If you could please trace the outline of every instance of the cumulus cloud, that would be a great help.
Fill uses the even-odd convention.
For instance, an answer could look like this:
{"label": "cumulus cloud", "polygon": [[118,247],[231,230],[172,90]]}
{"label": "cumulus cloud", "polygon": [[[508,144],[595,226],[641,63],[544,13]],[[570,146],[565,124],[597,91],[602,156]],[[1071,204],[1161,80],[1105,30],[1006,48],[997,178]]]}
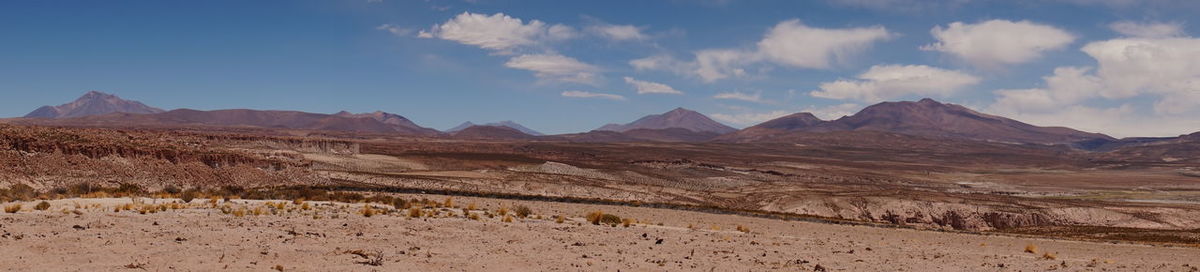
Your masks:
{"label": "cumulus cloud", "polygon": [[555,54],[529,54],[514,57],[505,63],[506,67],[517,69],[528,70],[534,72],[537,77],[545,80],[591,84],[594,84],[598,78],[597,72],[601,69],[589,64],[584,63],[572,58]]}
{"label": "cumulus cloud", "polygon": [[961,89],[978,83],[980,78],[958,71],[948,70],[922,65],[875,65],[864,73],[859,75],[857,80],[839,80],[820,84],[819,89],[812,91],[810,95],[823,98],[849,100],[857,100],[865,102],[878,102],[910,95],[927,96],[948,96]]}
{"label": "cumulus cloud", "polygon": [[638,94],[683,94],[683,92],[677,90],[665,84],[660,83],[637,80],[631,77],[624,77],[624,81],[634,87]]}
{"label": "cumulus cloud", "polygon": [[648,39],[647,35],[643,34],[641,28],[629,25],[598,24],[587,28],[589,31],[595,34],[608,39],[616,41],[635,41]]}
{"label": "cumulus cloud", "polygon": [[774,111],[759,113],[719,113],[711,114],[711,117],[716,120],[731,124],[744,127],[753,125],[791,114],[791,112],[780,110]]}
{"label": "cumulus cloud", "polygon": [[[1200,119],[1194,117],[1200,114],[1200,39],[1181,37],[1163,38],[1125,38],[1094,42],[1085,45],[1081,50],[1098,62],[1098,67],[1063,67],[1056,69],[1054,75],[1045,78],[1046,87],[1020,90],[998,90],[996,102],[987,109],[992,112],[1044,125],[1061,125],[1108,133],[1118,136],[1171,136],[1193,132],[1200,126]],[[1136,105],[1139,100],[1152,100],[1149,110]],[[1094,106],[1121,103],[1121,107]]]}
{"label": "cumulus cloud", "polygon": [[748,93],[736,91],[729,92],[719,93],[713,96],[713,98],[720,99],[734,100],[738,100],[757,103],[767,103],[761,97],[761,93]]}
{"label": "cumulus cloud", "polygon": [[920,47],[922,50],[946,53],[977,67],[991,69],[999,68],[1005,65],[1017,64],[1029,62],[1041,57],[1044,52],[1063,48],[1075,40],[1074,35],[1052,26],[1034,23],[1027,21],[990,20],[975,24],[968,24],[960,22],[951,23],[947,27],[935,26],[930,32],[938,42]]}
{"label": "cumulus cloud", "polygon": [[777,63],[794,67],[823,69],[828,68],[836,61],[842,61],[865,49],[877,41],[888,39],[891,35],[884,27],[880,26],[858,28],[836,29],[826,29],[807,26],[794,19],[782,22],[778,24],[768,32],[764,39],[758,43],[758,47],[764,58]]}
{"label": "cumulus cloud", "polygon": [[624,96],[613,94],[601,93],[597,93],[593,92],[572,90],[573,91],[565,91],[560,94],[564,97],[585,98],[593,98],[615,100],[627,100]]}
{"label": "cumulus cloud", "polygon": [[1120,21],[1109,24],[1109,28],[1118,33],[1128,37],[1147,38],[1160,38],[1179,37],[1184,36],[1183,26],[1178,23],[1143,23],[1128,21]]}
{"label": "cumulus cloud", "polygon": [[576,36],[576,31],[571,27],[559,24],[551,25],[538,20],[531,20],[527,23],[520,19],[500,13],[490,15],[465,12],[441,24],[435,25],[430,30],[423,30],[418,33],[418,37],[427,38],[435,38],[453,41],[463,44],[475,46],[504,54],[510,53],[517,48],[525,46],[532,46],[544,42],[570,39]]}
{"label": "cumulus cloud", "polygon": [[794,19],[780,22],[769,30],[753,49],[707,49],[694,52],[695,59],[688,61],[680,61],[668,56],[653,56],[632,61],[630,65],[639,70],[663,70],[685,75],[697,77],[706,82],[711,82],[732,77],[738,77],[747,75],[746,67],[758,64],[773,64],[787,67],[817,69],[828,69],[839,63],[845,62],[877,42],[889,39],[894,36],[881,26],[837,29],[810,27]]}

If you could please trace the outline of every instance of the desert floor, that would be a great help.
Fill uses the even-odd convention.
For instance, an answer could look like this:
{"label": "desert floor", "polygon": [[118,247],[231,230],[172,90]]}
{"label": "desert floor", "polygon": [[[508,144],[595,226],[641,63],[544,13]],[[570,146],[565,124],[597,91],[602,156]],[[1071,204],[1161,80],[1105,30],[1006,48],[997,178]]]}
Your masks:
{"label": "desert floor", "polygon": [[[661,209],[455,197],[450,208],[421,209],[422,217],[412,218],[410,212],[376,205],[370,218],[362,215],[364,204],[308,202],[309,210],[290,201],[279,201],[269,208],[265,201],[233,200],[229,202],[198,199],[189,204],[171,205],[172,199],[137,199],[138,205],[124,205],[136,200],[128,198],[54,200],[48,210],[34,210],[35,202],[24,202],[19,213],[0,213],[0,271],[204,271],[221,270],[248,271],[610,271],[1050,271],[1200,271],[1200,248],[1101,243],[811,223]],[[639,221],[628,227],[589,224],[584,216],[596,210]],[[512,209],[520,205],[530,207],[533,215],[524,219],[498,215],[501,207]],[[445,203],[446,196],[404,195],[408,198],[423,198]],[[473,205],[477,220],[463,216],[463,208]],[[565,222],[557,223],[554,216],[567,216]],[[134,210],[113,211],[123,206]]]}

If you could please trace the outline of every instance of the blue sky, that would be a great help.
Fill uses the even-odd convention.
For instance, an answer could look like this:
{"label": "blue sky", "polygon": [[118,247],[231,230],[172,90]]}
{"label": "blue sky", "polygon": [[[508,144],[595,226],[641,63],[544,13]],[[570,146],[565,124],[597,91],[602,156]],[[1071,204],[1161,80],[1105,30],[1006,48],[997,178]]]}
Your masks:
{"label": "blue sky", "polygon": [[281,109],[328,113],[383,110],[403,115],[425,126],[444,130],[465,121],[485,122],[512,120],[549,134],[578,132],[683,106],[739,128],[791,112],[811,111],[828,120],[877,102],[929,97],[1041,125],[1061,125],[1120,136],[1171,136],[1200,130],[1200,59],[1200,39],[1194,39],[1191,19],[1200,5],[1191,1],[1071,0],[1047,1],[952,0],[686,1],[314,0],[310,1],[3,1],[0,12],[0,116],[18,117],[41,105],[65,103],[92,89],[107,92],[166,109]]}

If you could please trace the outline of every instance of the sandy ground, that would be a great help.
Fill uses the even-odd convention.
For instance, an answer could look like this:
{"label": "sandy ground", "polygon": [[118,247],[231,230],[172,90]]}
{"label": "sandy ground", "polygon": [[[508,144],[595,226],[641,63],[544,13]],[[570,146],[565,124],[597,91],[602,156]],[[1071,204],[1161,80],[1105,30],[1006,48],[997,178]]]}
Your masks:
{"label": "sandy ground", "polygon": [[[49,211],[33,211],[34,202],[25,202],[20,213],[0,213],[0,271],[97,271],[120,270],[170,271],[270,271],[281,267],[285,271],[761,271],[766,270],[813,271],[1200,271],[1200,248],[1098,243],[823,224],[658,209],[455,197],[455,206],[465,207],[471,204],[496,216],[490,218],[478,210],[479,221],[463,217],[461,208],[441,209],[436,217],[409,218],[406,210],[366,217],[360,214],[363,204],[309,203],[310,210],[289,202],[273,212],[261,201],[236,200],[213,207],[205,199],[153,213],[113,210],[132,199],[72,199],[52,201]],[[585,222],[584,214],[597,210],[642,221],[629,227],[598,226]],[[504,222],[496,209],[524,205],[532,208],[534,217]],[[220,211],[227,203],[230,210],[248,212],[243,217]],[[172,200],[140,199],[146,205],[166,203]],[[550,218],[558,214],[570,217],[562,224]],[[445,196],[419,196],[442,202]],[[1036,253],[1025,252],[1028,245],[1037,246]],[[378,266],[368,263],[380,255]],[[735,230],[742,225],[749,233]]]}

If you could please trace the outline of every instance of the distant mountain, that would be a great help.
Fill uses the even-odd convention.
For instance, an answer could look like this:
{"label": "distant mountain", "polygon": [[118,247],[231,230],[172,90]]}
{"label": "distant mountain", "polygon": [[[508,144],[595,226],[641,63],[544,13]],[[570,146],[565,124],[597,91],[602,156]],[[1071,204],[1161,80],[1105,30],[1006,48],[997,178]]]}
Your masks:
{"label": "distant mountain", "polygon": [[528,140],[537,139],[538,137],[533,135],[527,134],[511,127],[503,126],[475,125],[455,132],[450,135],[454,138],[463,139],[490,140]]}
{"label": "distant mountain", "polygon": [[368,118],[390,125],[398,126],[410,129],[414,131],[423,131],[423,134],[436,134],[439,133],[435,130],[423,127],[420,126],[408,119],[400,115],[381,111],[377,111],[370,113],[354,114],[346,111],[342,111],[335,114],[335,116],[351,118]]}
{"label": "distant mountain", "polygon": [[[240,109],[205,111],[186,109],[180,109],[161,113],[147,114],[114,113],[76,118],[65,118],[39,121],[32,119],[24,123],[77,126],[142,127],[154,126],[163,127],[204,126],[225,127],[245,127],[286,129],[384,133],[397,133],[409,135],[428,136],[440,135],[438,131],[417,126],[396,125],[398,115],[380,114],[384,122],[374,118],[375,114],[346,116],[290,111],[267,111]],[[387,120],[393,120],[389,124]]]}
{"label": "distant mountain", "polygon": [[[522,133],[531,135],[536,136],[544,136],[545,134],[528,128],[515,122],[511,121],[502,121],[500,122],[496,122],[483,124],[478,126],[498,126],[512,128],[522,132]],[[444,132],[451,133],[457,132],[463,130],[472,126],[477,126],[477,124],[467,121],[453,128],[447,130]]]}
{"label": "distant mountain", "polygon": [[951,138],[1027,144],[1071,144],[1087,141],[1111,141],[1116,139],[1103,134],[1085,132],[1063,127],[1038,127],[1007,118],[980,113],[958,105],[941,103],[930,99],[924,99],[919,101],[885,102],[870,106],[855,114],[830,121],[822,121],[808,114],[795,114],[768,121],[736,133],[723,136],[717,140],[738,142],[771,141],[787,138],[778,136],[791,133],[851,131],[874,131],[939,138]]}
{"label": "distant mountain", "polygon": [[737,129],[724,125],[715,121],[700,113],[682,108],[678,108],[666,113],[646,116],[631,123],[622,125],[618,124],[609,124],[596,129],[603,131],[611,131],[624,132],[637,129],[663,129],[678,128],[685,129],[696,132],[710,132],[718,134],[724,134],[737,131]]}
{"label": "distant mountain", "polygon": [[114,95],[109,94],[96,91],[90,91],[74,101],[69,103],[56,106],[43,106],[24,116],[27,118],[70,118],[100,115],[112,113],[153,114],[165,112],[161,109],[151,107],[136,101],[124,100]]}

